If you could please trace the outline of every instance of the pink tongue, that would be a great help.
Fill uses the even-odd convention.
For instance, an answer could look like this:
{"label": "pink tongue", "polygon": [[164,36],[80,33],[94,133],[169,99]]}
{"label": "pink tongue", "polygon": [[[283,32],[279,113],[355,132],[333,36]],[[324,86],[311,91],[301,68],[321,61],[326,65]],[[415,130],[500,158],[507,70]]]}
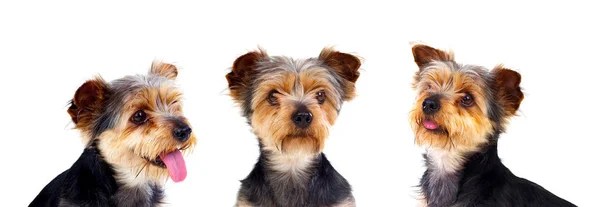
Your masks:
{"label": "pink tongue", "polygon": [[169,174],[171,178],[174,182],[179,182],[183,181],[186,177],[187,173],[186,165],[181,152],[178,150],[165,154],[161,154],[160,157],[167,167]]}
{"label": "pink tongue", "polygon": [[430,120],[424,120],[423,124],[425,128],[432,130],[436,129],[438,128],[438,124]]}

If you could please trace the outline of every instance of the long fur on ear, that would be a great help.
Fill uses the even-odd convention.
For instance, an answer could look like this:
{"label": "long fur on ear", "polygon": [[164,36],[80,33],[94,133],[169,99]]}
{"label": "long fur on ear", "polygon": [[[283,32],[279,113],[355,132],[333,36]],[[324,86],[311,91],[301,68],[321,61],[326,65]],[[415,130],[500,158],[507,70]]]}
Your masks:
{"label": "long fur on ear", "polygon": [[454,56],[452,52],[451,51],[447,52],[440,50],[434,48],[426,45],[421,44],[417,44],[412,47],[412,50],[414,58],[415,63],[419,66],[420,70],[424,66],[432,62],[433,61],[454,61]]}
{"label": "long fur on ear", "polygon": [[515,114],[524,98],[524,95],[521,90],[520,85],[521,80],[521,76],[518,72],[505,68],[501,65],[497,65],[492,71],[493,76],[494,74],[494,82],[496,87],[497,93],[497,98],[503,107],[506,114],[510,116],[515,115]]}
{"label": "long fur on ear", "polygon": [[251,83],[253,75],[256,75],[256,70],[257,62],[264,58],[268,57],[267,53],[261,48],[257,51],[249,52],[239,57],[234,61],[231,72],[226,75],[226,77],[231,94],[232,97],[237,100],[243,99],[240,97],[242,92],[241,90],[249,88],[249,84]]}
{"label": "long fur on ear", "polygon": [[360,75],[359,71],[361,64],[361,62],[359,58],[355,56],[349,54],[336,51],[332,48],[326,47],[321,52],[318,59],[322,61],[327,65],[334,69],[336,73],[348,81],[355,83]]}
{"label": "long fur on ear", "polygon": [[171,64],[166,63],[154,60],[152,64],[150,69],[149,74],[167,77],[168,79],[173,80],[177,77],[178,73],[178,71],[177,67]]}
{"label": "long fur on ear", "polygon": [[100,77],[95,78],[87,81],[79,87],[75,93],[70,105],[67,111],[76,127],[84,132],[89,132],[93,123],[94,119],[97,115],[101,113],[103,107],[103,104],[107,97],[108,93],[108,87],[106,82]]}

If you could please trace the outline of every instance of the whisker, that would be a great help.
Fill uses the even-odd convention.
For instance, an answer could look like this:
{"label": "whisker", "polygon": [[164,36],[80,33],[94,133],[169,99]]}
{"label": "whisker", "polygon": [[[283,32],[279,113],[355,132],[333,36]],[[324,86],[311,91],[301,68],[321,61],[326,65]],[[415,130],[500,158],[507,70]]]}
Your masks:
{"label": "whisker", "polygon": [[143,163],[143,167],[137,172],[139,173],[137,173],[135,178],[137,178],[141,172],[141,171],[145,169],[148,164],[146,162],[144,165]]}
{"label": "whisker", "polygon": [[451,149],[454,148],[456,148],[456,146],[452,138],[449,137],[449,138],[451,145]]}

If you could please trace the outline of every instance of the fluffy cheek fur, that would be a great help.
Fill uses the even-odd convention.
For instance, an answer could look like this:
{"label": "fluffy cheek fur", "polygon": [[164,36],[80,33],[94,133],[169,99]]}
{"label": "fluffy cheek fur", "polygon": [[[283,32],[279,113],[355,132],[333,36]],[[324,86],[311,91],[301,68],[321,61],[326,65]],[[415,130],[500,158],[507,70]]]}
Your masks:
{"label": "fluffy cheek fur", "polygon": [[[492,132],[493,126],[486,113],[487,109],[485,95],[482,89],[474,83],[471,79],[459,74],[454,74],[452,78],[447,78],[440,80],[422,80],[416,84],[416,88],[421,91],[410,114],[410,120],[411,126],[415,134],[415,142],[420,146],[425,146],[442,149],[452,149],[460,151],[471,151],[476,150],[479,145],[487,142],[486,136]],[[442,98],[440,100],[441,110],[432,115],[427,115],[423,113],[422,106],[423,101],[431,95],[429,94],[440,94]],[[466,93],[461,91],[468,91],[475,98],[475,103],[469,107],[464,107],[460,105],[460,100]],[[440,130],[432,131],[427,129],[422,125],[425,119],[431,120],[439,124]],[[444,81],[444,80],[453,79],[455,81]]]}

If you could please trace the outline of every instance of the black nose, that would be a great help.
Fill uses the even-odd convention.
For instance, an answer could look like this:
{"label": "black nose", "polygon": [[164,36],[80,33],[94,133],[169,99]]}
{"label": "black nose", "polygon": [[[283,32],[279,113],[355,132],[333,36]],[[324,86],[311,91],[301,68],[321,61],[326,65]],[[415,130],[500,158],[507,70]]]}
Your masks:
{"label": "black nose", "polygon": [[189,126],[185,125],[186,126],[176,127],[173,130],[173,136],[178,140],[182,142],[183,142],[187,141],[190,137],[192,130]]}
{"label": "black nose", "polygon": [[438,111],[439,111],[440,107],[439,100],[438,98],[428,97],[430,98],[427,98],[423,101],[422,106],[423,112],[426,114],[432,114]]}
{"label": "black nose", "polygon": [[297,111],[293,113],[292,119],[295,125],[300,128],[305,128],[309,126],[312,121],[313,116],[311,112],[307,109],[304,107],[297,110]]}

